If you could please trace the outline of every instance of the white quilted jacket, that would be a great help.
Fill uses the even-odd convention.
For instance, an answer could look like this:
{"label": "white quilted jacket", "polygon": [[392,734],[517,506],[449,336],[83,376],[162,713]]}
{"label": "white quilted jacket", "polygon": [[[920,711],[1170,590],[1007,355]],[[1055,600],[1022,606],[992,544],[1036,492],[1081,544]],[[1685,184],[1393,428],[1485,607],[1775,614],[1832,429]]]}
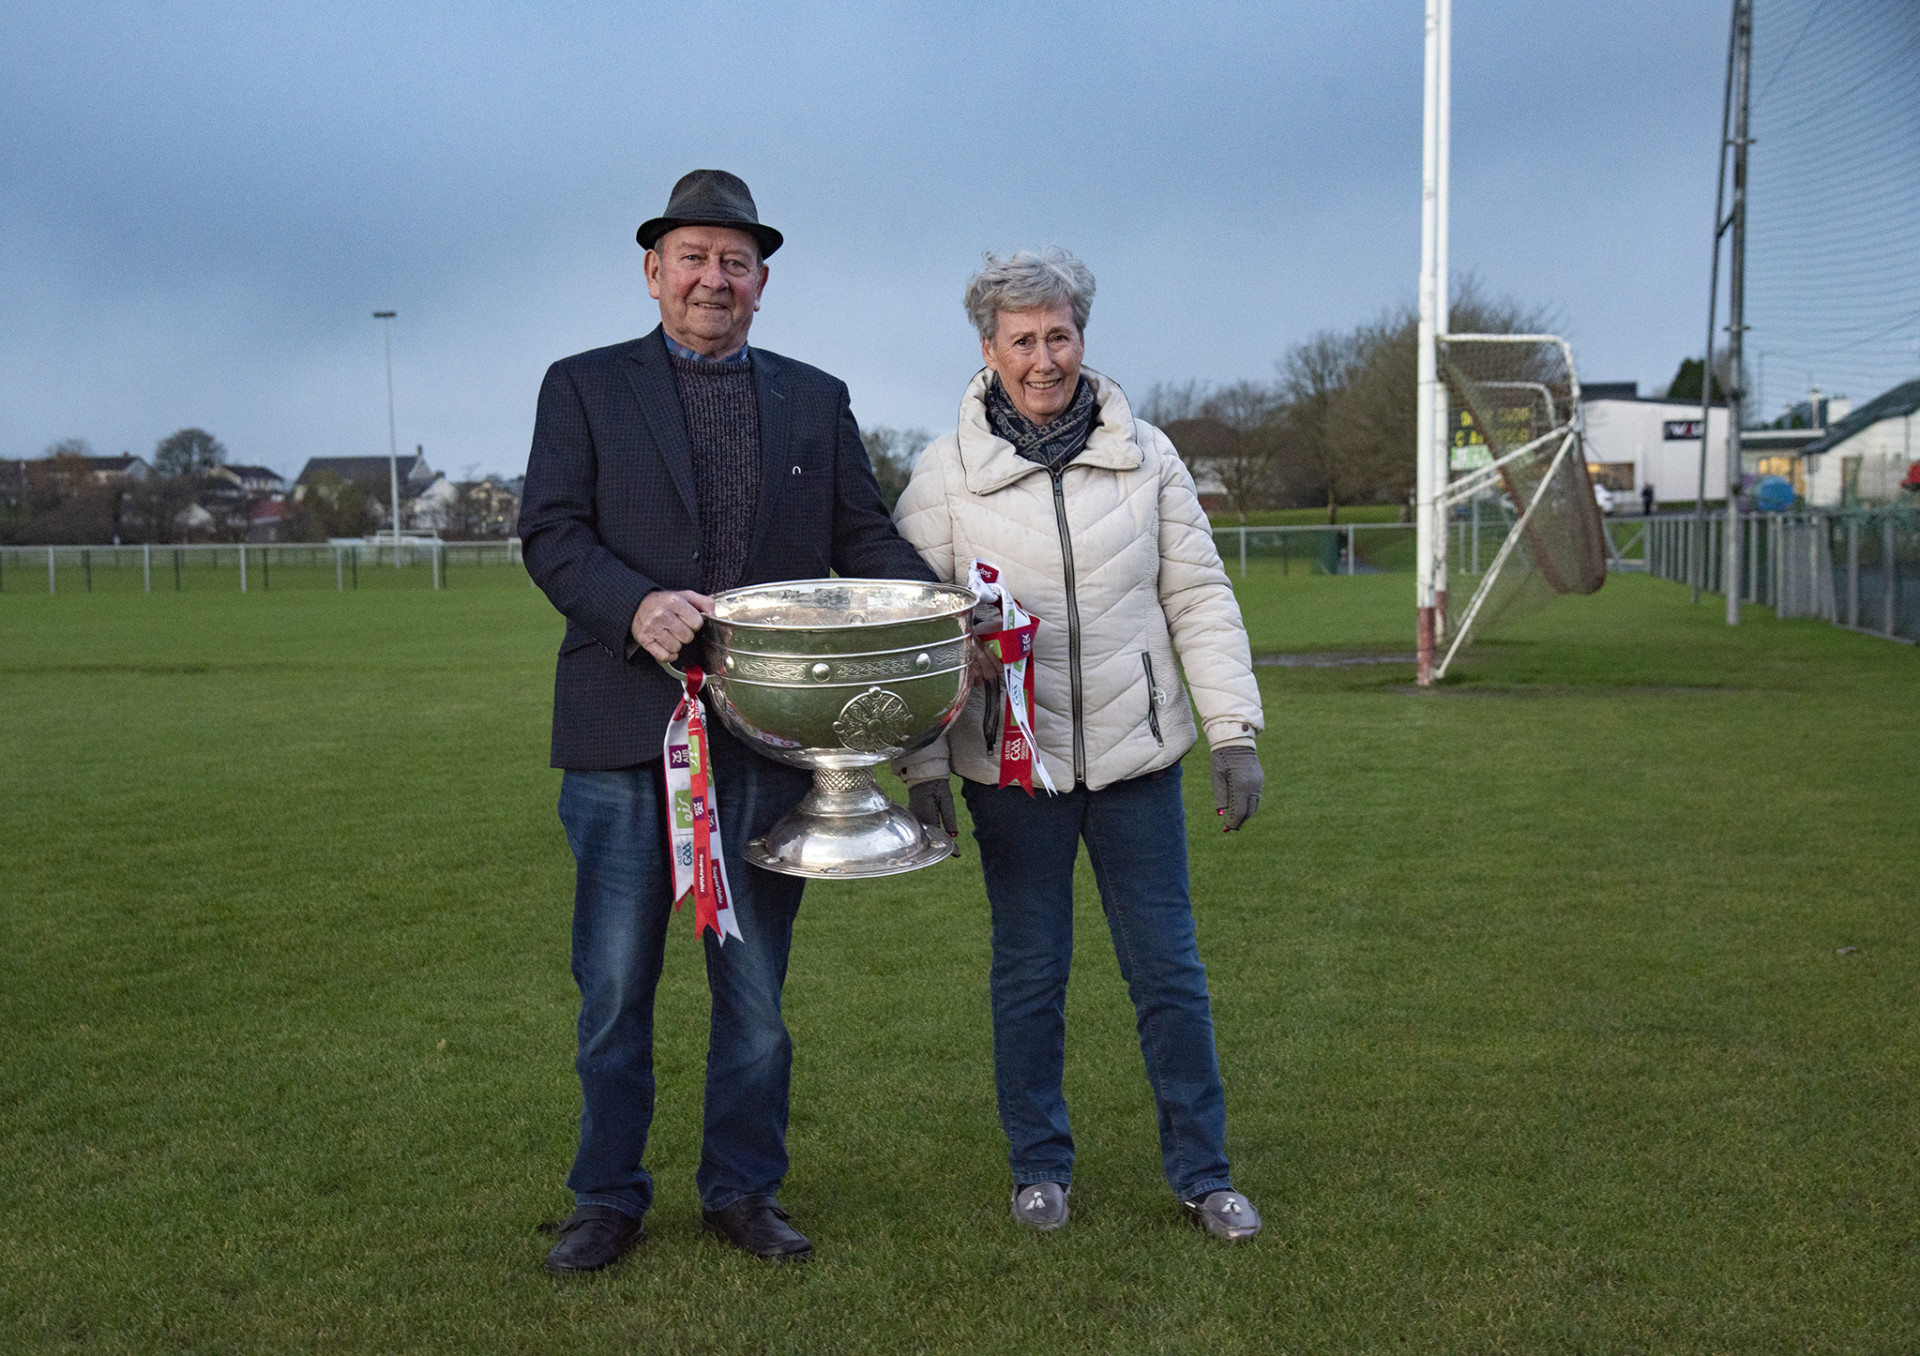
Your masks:
{"label": "white quilted jacket", "polygon": [[[983,368],[962,397],[957,431],[935,441],[922,454],[895,512],[897,526],[942,580],[963,583],[976,556],[1000,569],[1003,582],[1025,609],[1038,618],[1035,730],[1040,754],[1057,788],[1099,788],[1172,765],[1195,741],[1194,705],[1212,747],[1251,743],[1264,722],[1246,631],[1189,473],[1163,432],[1134,417],[1118,384],[1086,368],[1099,402],[1099,420],[1085,449],[1063,472],[1058,490],[1046,469],[1023,459],[988,426],[983,397],[990,374]],[[908,781],[957,772],[968,780],[995,784],[999,752],[986,743],[982,694],[976,691],[943,740],[895,765]],[[1192,690],[1191,707],[1175,656]]]}

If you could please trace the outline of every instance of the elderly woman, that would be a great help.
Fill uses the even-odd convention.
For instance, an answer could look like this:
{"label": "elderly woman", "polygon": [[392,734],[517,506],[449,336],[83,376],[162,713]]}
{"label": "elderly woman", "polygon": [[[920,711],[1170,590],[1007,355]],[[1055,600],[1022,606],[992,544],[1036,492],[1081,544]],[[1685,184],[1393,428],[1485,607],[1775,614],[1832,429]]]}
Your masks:
{"label": "elderly woman", "polygon": [[1225,830],[1236,830],[1257,807],[1263,779],[1254,744],[1263,719],[1245,629],[1190,476],[1164,433],[1136,418],[1116,383],[1081,364],[1095,281],[1086,266],[1064,251],[988,258],[964,294],[986,364],[965,391],[956,428],[924,451],[896,511],[897,526],[943,580],[967,582],[975,560],[991,566],[1015,603],[1039,621],[1032,642],[1034,744],[1054,792],[1015,785],[1023,741],[1005,736],[1006,691],[997,681],[974,695],[943,741],[900,765],[914,811],[930,830],[958,835],[948,775],[958,773],[975,828],[992,918],[991,988],[998,1109],[1010,1147],[1014,1219],[1042,1231],[1065,1224],[1075,1155],[1062,1086],[1075,862],[1084,839],[1137,1021],[1167,1180],[1190,1216],[1217,1238],[1244,1241],[1261,1228],[1255,1208],[1232,1187],[1225,1149],[1225,1111],[1204,968],[1198,956],[1189,888],[1180,760],[1196,741],[1195,707],[1211,748],[1213,796]]}

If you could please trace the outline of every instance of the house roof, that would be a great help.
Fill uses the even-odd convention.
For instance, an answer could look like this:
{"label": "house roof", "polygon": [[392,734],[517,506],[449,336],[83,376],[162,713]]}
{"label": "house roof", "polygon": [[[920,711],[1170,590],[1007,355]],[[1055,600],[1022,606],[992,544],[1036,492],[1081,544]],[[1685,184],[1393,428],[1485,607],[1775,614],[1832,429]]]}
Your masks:
{"label": "house roof", "polygon": [[[376,456],[322,457],[310,458],[296,480],[295,484],[307,484],[316,474],[329,473],[344,482],[366,482],[386,486],[389,476],[389,458]],[[402,455],[397,459],[401,481],[430,480],[434,475],[421,455]]]}
{"label": "house roof", "polygon": [[283,479],[279,473],[268,467],[255,465],[247,465],[227,464],[224,469],[240,477],[251,479]]}
{"label": "house roof", "polygon": [[1896,386],[1862,406],[1831,426],[1822,437],[1809,444],[1803,449],[1807,455],[1828,451],[1882,420],[1910,415],[1920,409],[1920,377]]}

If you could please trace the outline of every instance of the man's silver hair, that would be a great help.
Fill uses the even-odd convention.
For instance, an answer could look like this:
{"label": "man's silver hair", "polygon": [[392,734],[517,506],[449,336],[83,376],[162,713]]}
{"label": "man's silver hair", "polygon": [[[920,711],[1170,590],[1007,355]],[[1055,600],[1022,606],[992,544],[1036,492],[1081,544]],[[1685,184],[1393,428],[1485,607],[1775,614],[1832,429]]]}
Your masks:
{"label": "man's silver hair", "polygon": [[1021,250],[1002,258],[986,252],[982,269],[969,279],[963,300],[971,322],[984,340],[990,341],[996,336],[1000,313],[1052,308],[1063,302],[1069,303],[1076,328],[1084,333],[1095,292],[1095,278],[1085,264],[1063,248],[1051,247],[1039,253]]}

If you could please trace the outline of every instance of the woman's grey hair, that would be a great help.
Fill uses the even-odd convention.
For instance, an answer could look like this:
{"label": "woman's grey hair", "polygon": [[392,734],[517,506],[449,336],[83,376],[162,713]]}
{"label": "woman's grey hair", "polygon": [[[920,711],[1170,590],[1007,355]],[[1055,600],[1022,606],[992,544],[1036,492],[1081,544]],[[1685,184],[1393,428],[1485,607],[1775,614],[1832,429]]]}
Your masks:
{"label": "woman's grey hair", "polygon": [[1004,258],[986,252],[981,269],[969,279],[963,300],[970,319],[983,340],[991,341],[997,333],[999,314],[1054,307],[1062,302],[1069,303],[1076,328],[1084,333],[1095,292],[1095,279],[1086,265],[1069,252],[1056,246],[1039,252],[1020,250]]}

